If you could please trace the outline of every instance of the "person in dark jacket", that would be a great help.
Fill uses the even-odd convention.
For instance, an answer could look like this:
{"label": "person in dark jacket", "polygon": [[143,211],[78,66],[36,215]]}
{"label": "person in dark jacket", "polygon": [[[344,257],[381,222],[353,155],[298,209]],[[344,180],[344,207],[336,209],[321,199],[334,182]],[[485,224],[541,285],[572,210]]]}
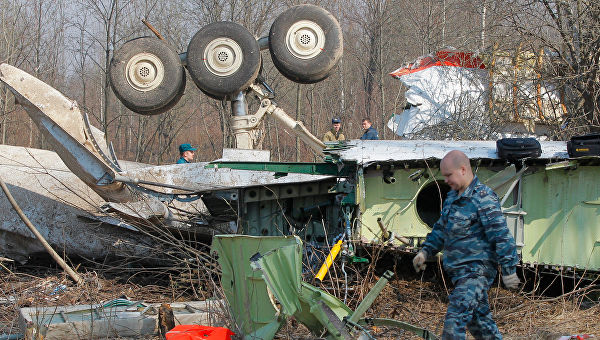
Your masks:
{"label": "person in dark jacket", "polygon": [[364,131],[363,135],[359,138],[362,140],[378,140],[378,133],[376,129],[372,127],[372,124],[370,119],[365,117],[362,121],[362,126],[364,130]]}
{"label": "person in dark jacket", "polygon": [[501,267],[502,281],[508,289],[518,289],[520,281],[516,272],[516,265],[519,261],[515,241],[508,228],[496,194],[473,174],[468,157],[460,151],[452,150],[442,159],[440,167],[441,173],[452,190],[448,193],[443,205],[440,219],[435,223],[418,253],[412,261],[417,272],[425,268],[425,260],[434,256],[443,249],[443,268],[450,277],[455,287],[450,296],[442,335],[442,339],[465,339],[467,328],[475,339],[503,339],[489,309],[488,292],[497,274],[497,267]]}
{"label": "person in dark jacket", "polygon": [[193,160],[195,152],[197,149],[193,147],[188,143],[184,143],[179,146],[180,157],[177,161],[176,163],[179,164],[184,164],[189,163]]}

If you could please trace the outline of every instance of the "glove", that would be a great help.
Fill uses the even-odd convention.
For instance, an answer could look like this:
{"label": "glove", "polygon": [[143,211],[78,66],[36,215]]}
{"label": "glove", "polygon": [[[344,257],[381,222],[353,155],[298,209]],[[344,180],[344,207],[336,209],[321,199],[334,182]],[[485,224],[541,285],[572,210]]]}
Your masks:
{"label": "glove", "polygon": [[425,261],[427,257],[427,253],[423,250],[422,250],[417,253],[413,260],[413,264],[414,268],[417,273],[426,268]]}
{"label": "glove", "polygon": [[504,284],[507,289],[515,290],[518,289],[519,283],[520,285],[520,281],[516,273],[514,273],[510,275],[504,275],[502,278]]}

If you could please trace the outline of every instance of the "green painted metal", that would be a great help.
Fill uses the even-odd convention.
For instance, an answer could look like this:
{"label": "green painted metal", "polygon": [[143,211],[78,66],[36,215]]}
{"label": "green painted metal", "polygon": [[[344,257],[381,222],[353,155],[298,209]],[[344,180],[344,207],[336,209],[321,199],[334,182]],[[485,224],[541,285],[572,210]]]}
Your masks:
{"label": "green painted metal", "polygon": [[570,266],[595,270],[600,270],[600,250],[596,243],[600,238],[600,206],[594,203],[600,199],[600,168],[596,166],[579,166],[574,170],[549,170],[541,169],[531,174],[525,175],[522,182],[523,200],[523,210],[528,214],[524,216],[525,226],[524,234],[525,245],[522,251],[523,261],[530,263],[549,264],[559,266]]}
{"label": "green painted metal", "polygon": [[253,267],[262,271],[264,280],[272,293],[281,304],[280,312],[288,317],[293,316],[297,320],[308,327],[314,335],[320,335],[324,331],[328,331],[328,338],[335,339],[346,339],[349,335],[341,322],[342,318],[353,313],[348,307],[332,295],[322,291],[306,283],[301,281],[302,251],[300,244],[293,244],[275,249],[265,253],[261,256],[253,258]]}
{"label": "green painted metal", "polygon": [[394,175],[396,182],[392,184],[388,184],[383,181],[383,171],[370,171],[364,174],[364,185],[361,192],[357,195],[362,198],[361,206],[360,235],[361,239],[374,241],[381,238],[381,231],[377,223],[377,218],[381,218],[388,231],[407,237],[424,237],[431,229],[417,216],[415,206],[416,194],[432,180],[422,177],[416,181],[412,181],[408,176],[418,169],[400,169],[395,171]]}
{"label": "green painted metal", "polygon": [[370,307],[388,282],[395,274],[391,271],[387,270],[381,277],[357,307],[350,317],[348,318],[349,322],[355,323],[359,321]]}
{"label": "green painted metal", "polygon": [[[378,241],[382,236],[376,220],[380,217],[387,230],[399,236],[411,238],[424,238],[431,230],[431,226],[440,217],[441,205],[445,196],[444,187],[449,190],[437,167],[429,168],[402,168],[394,170],[395,182],[390,184],[383,182],[383,171],[377,170],[370,170],[364,176],[363,193],[357,193],[357,196],[364,197],[361,208],[360,235],[362,240]],[[481,167],[477,169],[477,176],[484,182],[488,181],[506,195],[509,185],[519,176],[513,167],[500,172]]]}
{"label": "green painted metal", "polygon": [[[506,198],[503,207],[507,220],[517,223],[511,229],[521,250],[524,263],[545,264],[556,266],[565,266],[591,270],[600,270],[600,251],[598,243],[600,239],[600,167],[596,166],[584,166],[568,161],[544,166],[530,166],[517,172],[510,167],[505,169],[477,168],[479,178],[494,188],[501,199]],[[357,196],[362,198],[361,205],[360,236],[363,241],[376,242],[381,238],[381,231],[377,225],[377,218],[381,218],[387,229],[398,235],[418,240],[423,238],[430,230],[430,223],[437,218],[427,221],[427,216],[439,216],[439,210],[432,207],[440,202],[436,188],[430,194],[430,210],[424,215],[422,207],[418,207],[419,198],[429,186],[435,185],[434,178],[442,186],[443,180],[438,169],[411,168],[395,170],[396,183],[390,184],[384,183],[382,171],[371,170],[364,175],[364,186],[357,185]],[[522,219],[522,229],[517,226]],[[521,202],[519,198],[517,192],[521,192]],[[410,176],[416,173],[420,175]]]}
{"label": "green painted metal", "polygon": [[274,172],[280,175],[290,173],[297,173],[319,175],[332,175],[342,177],[347,177],[355,171],[354,167],[348,165],[320,162],[322,163],[312,163],[274,162],[247,162],[225,161],[218,161],[216,162],[211,162],[204,167],[209,168],[227,168],[240,170],[263,171],[267,171]]}
{"label": "green painted metal", "polygon": [[266,284],[261,273],[251,269],[250,258],[257,253],[264,253],[283,246],[300,244],[299,238],[293,236],[261,237],[238,235],[215,235],[212,242],[212,250],[219,254],[218,260],[222,271],[221,284],[230,307],[231,314],[235,323],[241,333],[246,335],[245,339],[272,339],[281,326],[281,321],[277,316],[277,311],[269,297]]}
{"label": "green painted metal", "polygon": [[[384,274],[354,312],[334,296],[302,281],[302,243],[298,237],[289,236],[267,237],[258,237],[239,235],[218,235],[213,238],[213,251],[218,252],[222,273],[221,283],[235,323],[244,339],[255,339],[268,340],[273,338],[287,317],[293,317],[304,325],[316,336],[323,336],[332,340],[349,340],[353,338],[350,333],[359,320],[375,300],[393,274],[390,270]],[[413,330],[419,334],[429,334],[426,330],[410,325],[401,323],[407,329]],[[392,325],[393,321],[388,321],[386,325]],[[274,299],[280,302],[277,306]]]}
{"label": "green painted metal", "polygon": [[252,259],[251,267],[255,270],[262,270],[264,280],[277,300],[282,306],[280,312],[290,317],[302,308],[297,297],[301,294],[302,249],[299,239],[292,244],[271,250]]}
{"label": "green painted metal", "polygon": [[[353,190],[346,188],[329,190],[325,193],[304,198],[296,198],[281,205],[282,201],[245,203],[242,223],[244,232],[256,235],[278,235],[288,233],[292,229],[299,230],[318,244],[323,244],[322,240],[334,239],[345,227],[340,223],[341,213],[336,211],[349,208],[351,212],[352,238],[367,242],[379,242],[382,236],[376,219],[381,218],[385,228],[396,236],[408,238],[412,246],[417,247],[431,229],[432,224],[439,218],[442,202],[448,189],[439,171],[439,164],[422,162],[402,166],[392,163],[380,163],[366,167],[357,164],[329,163],[248,163],[228,162],[222,166],[247,169],[314,174],[325,174],[348,178],[344,185],[351,186]],[[503,203],[503,210],[524,262],[600,270],[600,176],[600,166],[588,165],[590,160],[567,160],[553,163],[532,163],[518,170],[514,165],[496,162],[485,165],[480,162],[474,169],[480,179],[494,189]],[[304,221],[294,218],[307,208],[318,206],[322,216]],[[320,198],[331,193],[329,206],[320,206]],[[384,181],[384,174],[391,172],[395,181]],[[291,214],[283,216],[283,209]],[[341,197],[332,195],[347,193]]]}
{"label": "green painted metal", "polygon": [[359,320],[358,325],[390,327],[398,328],[406,330],[412,332],[418,336],[428,340],[435,340],[440,339],[429,331],[425,329],[420,328],[410,324],[396,320],[383,318],[366,318]]}
{"label": "green painted metal", "polygon": [[323,242],[328,239],[333,239],[343,231],[338,222],[340,218],[340,205],[336,200],[337,190],[352,190],[336,184],[335,177],[329,180],[296,184],[273,185],[265,187],[254,187],[241,190],[242,201],[238,223],[240,232],[248,235],[261,236],[273,236],[295,234],[307,241]]}
{"label": "green painted metal", "polygon": [[[296,244],[275,249],[264,254],[253,258],[253,266],[261,271],[269,289],[281,304],[281,313],[289,317],[293,316],[298,321],[305,325],[316,337],[325,333],[325,337],[332,340],[357,338],[351,336],[349,330],[356,325],[373,303],[377,297],[394,274],[390,271],[386,271],[361,302],[354,312],[338,299],[332,295],[321,290],[301,280],[301,262],[302,254],[301,247]],[[436,339],[435,336],[429,337],[430,333],[426,330],[409,324],[386,319],[377,320],[385,320],[382,325],[398,327],[412,331],[421,336],[427,335],[426,339]]]}

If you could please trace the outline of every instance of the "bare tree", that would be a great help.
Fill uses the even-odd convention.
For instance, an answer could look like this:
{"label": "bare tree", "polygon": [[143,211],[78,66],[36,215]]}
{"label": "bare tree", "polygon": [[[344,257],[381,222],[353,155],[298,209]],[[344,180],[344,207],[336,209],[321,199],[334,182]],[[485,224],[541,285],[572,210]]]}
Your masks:
{"label": "bare tree", "polygon": [[527,2],[516,1],[511,3],[513,11],[507,19],[506,29],[514,31],[527,49],[535,51],[539,49],[545,50],[549,60],[543,73],[543,78],[558,85],[559,89],[564,95],[565,103],[568,108],[568,126],[571,130],[568,134],[579,133],[585,131],[600,131],[600,116],[598,104],[600,99],[599,73],[600,63],[600,3],[592,0],[538,0]]}
{"label": "bare tree", "polygon": [[[99,1],[91,0],[76,0],[77,14],[72,23],[73,27],[79,32],[77,39],[80,45],[78,49],[79,55],[79,67],[85,67],[85,63],[89,60],[94,66],[95,70],[93,73],[99,77],[100,98],[96,98],[99,104],[99,109],[97,117],[107,138],[109,124],[111,120],[109,116],[110,95],[111,91],[108,76],[108,69],[113,52],[122,39],[132,32],[126,28],[133,26],[130,22],[134,19],[132,1],[106,0]],[[89,68],[84,71],[89,72]]]}
{"label": "bare tree", "polygon": [[[29,0],[22,1],[3,1],[0,5],[0,11],[2,18],[0,49],[0,60],[24,69],[39,78],[53,85],[58,86],[62,85],[65,66],[63,62],[64,30],[65,26],[63,1]],[[37,139],[36,130],[31,121],[22,110],[12,110],[8,93],[2,88],[0,94],[0,107],[2,114],[2,142],[7,143],[9,134],[15,137],[13,143],[24,144],[33,147],[36,139],[40,141],[38,146],[43,147],[43,140]],[[11,121],[7,121],[9,112],[13,112]],[[22,124],[24,134],[17,131]]]}
{"label": "bare tree", "polygon": [[[26,36],[27,27],[24,23],[24,4],[19,1],[15,1],[1,0],[0,5],[0,62],[16,65],[20,65],[23,61],[23,53],[25,50],[24,46],[28,43]],[[1,140],[2,144],[7,144],[7,135],[9,115],[15,110],[13,105],[11,105],[12,99],[8,90],[4,86],[0,86],[0,110],[2,130]]]}

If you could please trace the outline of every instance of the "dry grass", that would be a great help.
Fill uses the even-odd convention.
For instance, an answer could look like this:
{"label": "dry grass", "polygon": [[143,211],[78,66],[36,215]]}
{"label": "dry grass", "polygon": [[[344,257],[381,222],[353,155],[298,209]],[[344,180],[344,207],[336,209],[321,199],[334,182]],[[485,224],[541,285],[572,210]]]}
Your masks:
{"label": "dry grass", "polygon": [[[191,289],[169,275],[163,274],[161,279],[152,278],[148,279],[126,272],[115,278],[106,273],[79,268],[86,282],[78,287],[57,269],[40,268],[26,269],[0,268],[0,334],[13,334],[22,333],[18,326],[18,312],[21,307],[69,305],[99,303],[125,296],[131,300],[138,300],[151,303],[193,300],[197,298],[198,289]],[[557,297],[533,296],[525,292],[514,293],[498,287],[490,289],[490,303],[497,323],[505,339],[557,339],[559,335],[565,335],[586,333],[600,336],[600,303],[591,301],[590,292],[586,290]],[[444,316],[447,305],[447,291],[442,282],[425,281],[418,278],[403,278],[392,280],[384,289],[366,315],[396,319],[426,328],[439,335],[442,329]],[[359,275],[354,271],[348,290],[348,305],[354,308],[379,278],[368,268]],[[278,334],[279,339],[309,339],[314,338],[305,327],[291,319]],[[418,338],[400,331],[381,327],[370,330],[376,339]],[[334,287],[327,289],[343,301],[344,295],[343,282],[326,281],[321,288]],[[193,285],[207,287],[215,283],[195,282]]]}

